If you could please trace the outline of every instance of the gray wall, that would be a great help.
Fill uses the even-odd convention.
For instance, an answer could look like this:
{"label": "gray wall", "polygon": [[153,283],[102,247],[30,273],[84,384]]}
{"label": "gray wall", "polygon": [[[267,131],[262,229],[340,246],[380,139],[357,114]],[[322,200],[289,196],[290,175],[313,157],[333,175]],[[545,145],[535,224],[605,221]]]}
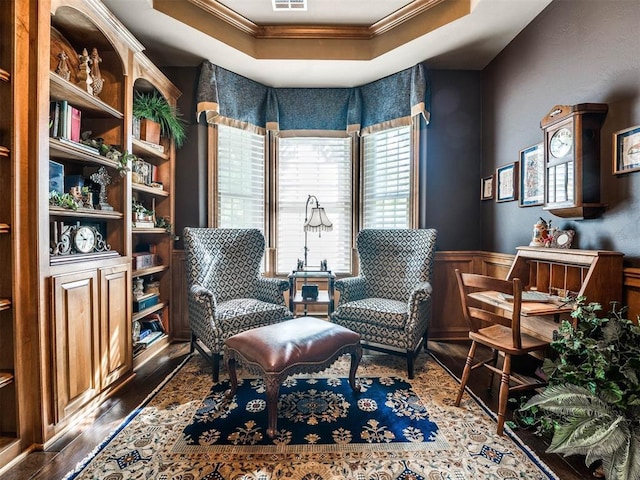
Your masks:
{"label": "gray wall", "polygon": [[480,71],[436,71],[429,73],[432,94],[431,105],[431,121],[426,130],[426,139],[421,146],[426,148],[426,187],[421,193],[421,200],[425,217],[420,226],[433,227],[438,230],[438,250],[478,250],[481,246],[480,186],[481,148],[481,92]]}
{"label": "gray wall", "polygon": [[183,248],[181,237],[184,226],[207,227],[207,126],[197,124],[195,114],[196,109],[195,98],[195,93],[199,76],[199,67],[167,67],[162,70],[176,87],[182,92],[182,96],[178,99],[178,107],[188,125],[187,130],[187,140],[183,147],[176,151],[175,180],[175,210],[174,231],[181,238],[175,243],[175,248]]}
{"label": "gray wall", "polygon": [[576,229],[575,247],[585,249],[609,249],[625,252],[627,265],[640,265],[640,171],[616,176],[612,175],[612,132],[640,124],[640,2],[636,0],[555,0],[482,71],[482,176],[490,175],[498,167],[517,160],[521,149],[542,141],[540,121],[554,105],[600,102],[609,104],[609,111],[603,126],[601,141],[601,201],[609,207],[600,219],[569,221],[553,216],[539,207],[518,208],[518,202],[499,203],[482,201],[482,250],[513,253],[516,246],[529,244],[532,227],[539,217],[552,220],[555,227]]}

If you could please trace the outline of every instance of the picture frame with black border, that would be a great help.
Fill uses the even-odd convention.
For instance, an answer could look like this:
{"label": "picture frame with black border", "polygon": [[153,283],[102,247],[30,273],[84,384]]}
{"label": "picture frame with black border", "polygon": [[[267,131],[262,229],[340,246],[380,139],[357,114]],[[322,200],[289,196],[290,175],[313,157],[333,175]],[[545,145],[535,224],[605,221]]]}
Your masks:
{"label": "picture frame with black border", "polygon": [[616,175],[640,170],[640,125],[636,125],[613,133],[613,139],[612,143],[613,147],[613,174]]}
{"label": "picture frame with black border", "polygon": [[518,162],[513,162],[500,167],[496,171],[496,202],[506,202],[518,200]]}
{"label": "picture frame with black border", "polygon": [[495,175],[491,175],[481,179],[481,197],[480,195],[481,200],[490,200],[494,198],[495,194]]}
{"label": "picture frame with black border", "polygon": [[544,204],[544,194],[545,188],[544,184],[545,170],[543,141],[537,144],[521,150],[519,155],[520,171],[520,180],[519,191],[520,193],[519,206],[524,207],[536,206]]}

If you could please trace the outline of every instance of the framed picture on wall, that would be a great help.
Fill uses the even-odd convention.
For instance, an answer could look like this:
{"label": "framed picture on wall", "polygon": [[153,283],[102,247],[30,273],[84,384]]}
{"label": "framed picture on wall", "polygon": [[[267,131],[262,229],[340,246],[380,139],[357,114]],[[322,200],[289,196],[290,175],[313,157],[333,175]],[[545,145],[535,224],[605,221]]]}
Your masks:
{"label": "framed picture on wall", "polygon": [[492,176],[485,177],[481,179],[481,200],[489,200],[494,198],[495,184],[495,175],[490,175]]}
{"label": "framed picture on wall", "polygon": [[518,199],[518,162],[514,162],[498,168],[496,174],[497,191],[496,198],[496,202],[504,202],[513,201]]}
{"label": "framed picture on wall", "polygon": [[543,143],[541,143],[531,146],[520,151],[520,207],[526,207],[544,204],[544,158]]}
{"label": "framed picture on wall", "polygon": [[640,125],[632,127],[613,133],[613,174],[619,174],[640,170]]}

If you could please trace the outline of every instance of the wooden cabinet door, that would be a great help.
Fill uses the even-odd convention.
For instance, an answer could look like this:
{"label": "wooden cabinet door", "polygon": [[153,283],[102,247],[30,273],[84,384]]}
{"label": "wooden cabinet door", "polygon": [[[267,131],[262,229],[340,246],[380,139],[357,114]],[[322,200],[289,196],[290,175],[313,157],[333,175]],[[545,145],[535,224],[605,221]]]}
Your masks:
{"label": "wooden cabinet door", "polygon": [[102,362],[102,389],[106,387],[132,370],[132,337],[129,307],[130,303],[129,293],[131,289],[130,285],[129,264],[117,265],[119,266],[101,268],[99,272],[100,290],[100,340],[101,344],[100,355]]}
{"label": "wooden cabinet door", "polygon": [[57,423],[79,410],[100,392],[100,380],[98,302],[98,293],[97,270],[91,270],[68,274],[59,275],[52,277],[53,339],[53,357],[52,374],[55,381],[54,389],[55,421]]}

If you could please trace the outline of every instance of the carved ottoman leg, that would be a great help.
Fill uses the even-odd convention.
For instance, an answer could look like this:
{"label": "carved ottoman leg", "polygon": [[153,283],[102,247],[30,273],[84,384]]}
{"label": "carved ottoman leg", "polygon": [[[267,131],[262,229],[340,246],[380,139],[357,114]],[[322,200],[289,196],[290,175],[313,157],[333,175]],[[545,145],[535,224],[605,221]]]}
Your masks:
{"label": "carved ottoman leg", "polygon": [[232,399],[237,389],[238,381],[237,383],[236,365],[236,361],[233,354],[229,353],[228,366],[228,370],[230,382],[230,388],[225,394],[226,399]]}
{"label": "carved ottoman leg", "polygon": [[359,345],[350,353],[351,357],[351,362],[349,376],[349,381],[350,385],[354,391],[359,392],[360,390],[360,384],[356,382],[356,377],[355,379],[356,372],[360,362],[362,355],[362,349]]}
{"label": "carved ottoman leg", "polygon": [[265,374],[266,401],[267,405],[268,422],[267,435],[271,438],[275,437],[277,426],[277,411],[280,383],[281,383],[279,375]]}

